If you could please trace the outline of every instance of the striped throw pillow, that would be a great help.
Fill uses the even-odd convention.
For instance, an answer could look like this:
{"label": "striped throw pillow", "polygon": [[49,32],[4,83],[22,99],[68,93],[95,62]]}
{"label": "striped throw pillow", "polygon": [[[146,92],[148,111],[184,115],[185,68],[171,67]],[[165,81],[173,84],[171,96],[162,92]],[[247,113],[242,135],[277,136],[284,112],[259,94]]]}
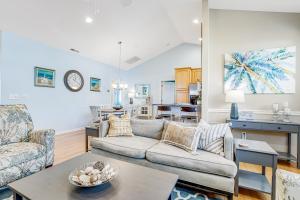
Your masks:
{"label": "striped throw pillow", "polygon": [[134,136],[132,132],[132,130],[129,117],[127,116],[129,115],[125,115],[120,118],[114,115],[111,115],[109,118],[109,129],[107,137],[125,136]]}
{"label": "striped throw pillow", "polygon": [[229,128],[229,124],[227,123],[222,124],[210,125],[205,122],[201,120],[197,128],[197,132],[199,133],[200,137],[198,145],[198,148],[206,151],[214,153],[219,155],[224,156],[224,138]]}

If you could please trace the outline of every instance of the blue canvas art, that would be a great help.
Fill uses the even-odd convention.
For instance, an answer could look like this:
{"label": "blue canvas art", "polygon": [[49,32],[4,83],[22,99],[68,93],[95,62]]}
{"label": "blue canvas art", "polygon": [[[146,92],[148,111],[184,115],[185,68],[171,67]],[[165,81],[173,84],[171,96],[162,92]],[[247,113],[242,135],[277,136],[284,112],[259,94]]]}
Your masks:
{"label": "blue canvas art", "polygon": [[295,93],[295,84],[296,62],[296,46],[291,47],[270,49],[255,50],[244,52],[237,52],[230,54],[225,54],[224,88],[225,92],[229,90],[237,89],[242,90],[246,93],[251,94],[264,94],[271,93],[276,94]]}

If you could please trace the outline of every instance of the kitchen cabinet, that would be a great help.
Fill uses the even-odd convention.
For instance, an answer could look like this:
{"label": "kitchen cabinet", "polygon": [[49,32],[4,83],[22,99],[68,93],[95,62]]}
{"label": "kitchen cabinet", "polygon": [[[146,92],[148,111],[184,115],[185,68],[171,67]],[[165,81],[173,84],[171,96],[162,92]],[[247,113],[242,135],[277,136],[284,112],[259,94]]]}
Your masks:
{"label": "kitchen cabinet", "polygon": [[191,83],[194,83],[195,84],[199,82],[202,82],[202,72],[201,68],[192,68],[191,71]]}
{"label": "kitchen cabinet", "polygon": [[187,90],[189,85],[191,81],[191,68],[176,68],[175,71],[175,76],[176,90]]}
{"label": "kitchen cabinet", "polygon": [[188,91],[189,90],[177,90],[176,93],[176,103],[187,103],[189,102]]}
{"label": "kitchen cabinet", "polygon": [[190,103],[189,100],[189,85],[192,83],[197,83],[202,81],[202,72],[201,68],[194,68],[188,67],[184,67],[182,68],[175,68],[175,75],[176,95],[176,103]]}

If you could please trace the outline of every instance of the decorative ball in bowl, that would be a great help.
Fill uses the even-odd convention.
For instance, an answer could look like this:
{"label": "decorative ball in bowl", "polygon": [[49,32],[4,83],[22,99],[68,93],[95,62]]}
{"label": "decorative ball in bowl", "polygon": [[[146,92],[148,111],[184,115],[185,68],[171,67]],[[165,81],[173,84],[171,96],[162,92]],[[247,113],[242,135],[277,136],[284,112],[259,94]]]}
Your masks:
{"label": "decorative ball in bowl", "polygon": [[93,187],[101,185],[109,182],[114,179],[117,175],[118,171],[116,167],[113,167],[108,163],[101,161],[96,161],[98,162],[93,162],[87,163],[71,172],[69,176],[69,182],[74,185],[80,187]]}

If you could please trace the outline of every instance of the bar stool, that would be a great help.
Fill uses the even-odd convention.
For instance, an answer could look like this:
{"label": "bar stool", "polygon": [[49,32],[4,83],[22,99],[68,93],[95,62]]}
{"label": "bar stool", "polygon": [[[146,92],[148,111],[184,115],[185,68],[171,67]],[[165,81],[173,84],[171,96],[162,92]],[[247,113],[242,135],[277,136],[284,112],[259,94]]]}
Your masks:
{"label": "bar stool", "polygon": [[174,115],[172,113],[171,106],[164,105],[160,105],[157,107],[157,111],[158,111],[161,113],[157,115],[156,118],[156,119],[160,119],[169,118],[171,120],[173,119]]}
{"label": "bar stool", "polygon": [[193,120],[197,121],[198,116],[197,115],[198,113],[196,107],[193,107],[184,106],[180,107],[180,118],[183,122],[187,119]]}

